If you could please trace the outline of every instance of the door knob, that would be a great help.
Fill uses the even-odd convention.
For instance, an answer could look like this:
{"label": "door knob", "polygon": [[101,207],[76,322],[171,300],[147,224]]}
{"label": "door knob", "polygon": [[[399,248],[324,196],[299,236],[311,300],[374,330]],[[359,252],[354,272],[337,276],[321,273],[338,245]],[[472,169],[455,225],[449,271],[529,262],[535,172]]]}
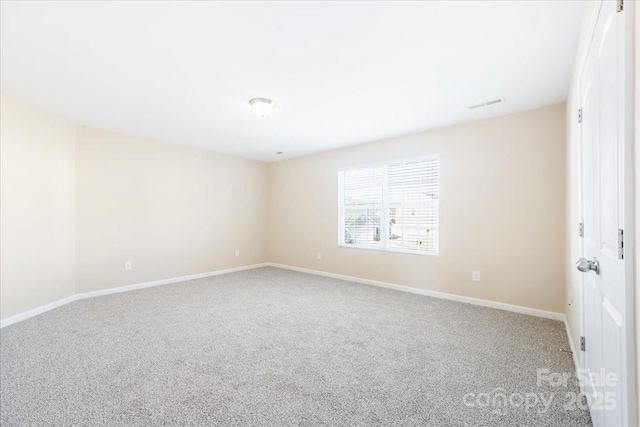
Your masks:
{"label": "door knob", "polygon": [[598,276],[600,272],[599,261],[595,257],[590,261],[584,258],[579,258],[576,262],[576,267],[579,271],[584,272],[594,271]]}

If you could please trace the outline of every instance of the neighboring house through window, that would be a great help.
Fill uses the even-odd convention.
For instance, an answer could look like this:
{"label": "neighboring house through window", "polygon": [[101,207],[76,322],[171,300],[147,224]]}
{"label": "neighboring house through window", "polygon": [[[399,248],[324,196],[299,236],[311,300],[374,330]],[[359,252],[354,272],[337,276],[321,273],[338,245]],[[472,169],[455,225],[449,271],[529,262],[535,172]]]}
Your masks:
{"label": "neighboring house through window", "polygon": [[430,156],[422,159],[407,161],[396,161],[374,166],[344,169],[339,171],[339,224],[338,237],[340,246],[428,254],[437,254],[439,233],[438,226],[439,174],[439,156]]}

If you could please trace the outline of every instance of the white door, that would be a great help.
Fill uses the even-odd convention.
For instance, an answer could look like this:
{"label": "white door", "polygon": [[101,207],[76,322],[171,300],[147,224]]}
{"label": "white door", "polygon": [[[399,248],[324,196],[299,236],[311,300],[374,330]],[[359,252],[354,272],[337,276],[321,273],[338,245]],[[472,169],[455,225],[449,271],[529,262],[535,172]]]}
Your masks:
{"label": "white door", "polygon": [[586,264],[584,259],[597,262],[600,269],[583,272],[583,299],[584,367],[590,377],[585,391],[588,396],[594,426],[628,426],[632,422],[629,399],[633,396],[633,381],[629,369],[630,345],[628,330],[632,328],[625,277],[625,252],[619,248],[625,228],[625,128],[624,19],[617,9],[617,2],[605,0],[598,6],[599,12],[592,40],[580,80],[582,112],[582,172],[584,236],[583,241],[583,267],[595,268],[596,263]]}

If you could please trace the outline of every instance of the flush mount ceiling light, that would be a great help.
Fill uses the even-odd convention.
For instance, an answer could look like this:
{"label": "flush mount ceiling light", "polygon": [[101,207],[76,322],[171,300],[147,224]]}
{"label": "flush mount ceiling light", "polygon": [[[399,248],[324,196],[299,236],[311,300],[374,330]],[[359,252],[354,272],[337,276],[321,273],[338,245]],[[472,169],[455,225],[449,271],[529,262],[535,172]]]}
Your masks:
{"label": "flush mount ceiling light", "polygon": [[265,98],[255,98],[250,100],[250,104],[255,113],[263,117],[269,115],[272,111],[275,105],[273,101]]}

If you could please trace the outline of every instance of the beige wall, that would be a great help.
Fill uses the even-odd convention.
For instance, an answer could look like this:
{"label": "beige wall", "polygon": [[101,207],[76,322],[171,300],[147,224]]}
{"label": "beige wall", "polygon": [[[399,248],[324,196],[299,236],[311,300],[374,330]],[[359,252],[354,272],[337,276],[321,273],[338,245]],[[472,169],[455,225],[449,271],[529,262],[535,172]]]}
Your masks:
{"label": "beige wall", "polygon": [[3,95],[0,100],[0,316],[6,318],[72,295],[74,288],[74,125],[21,103]]}
{"label": "beige wall", "polygon": [[[269,240],[271,261],[289,265],[387,282],[564,313],[565,187],[565,104],[553,106],[488,120],[479,121],[271,164],[269,174]],[[439,257],[337,247],[337,169],[341,167],[426,155],[441,154],[440,253]],[[481,270],[481,283],[471,281],[471,270]],[[322,252],[323,260],[316,260],[317,251]]]}
{"label": "beige wall", "polygon": [[[553,311],[563,310],[564,192],[564,104],[499,118],[460,125],[269,165],[73,125],[3,97],[2,136],[2,319],[74,294],[270,261]],[[337,167],[434,153],[441,154],[441,241],[439,257],[337,248]],[[471,270],[481,270],[482,280],[479,284],[470,280]],[[124,261],[133,262],[133,271],[124,271]],[[316,251],[323,252],[323,260],[316,260]]]}
{"label": "beige wall", "polygon": [[[268,164],[220,155],[205,151],[169,145],[74,125],[3,95],[1,103],[1,245],[0,318],[5,319],[79,293],[260,263],[267,261],[267,224]],[[124,261],[133,262],[133,271],[124,271]],[[235,256],[235,249],[240,249],[240,257]]]}
{"label": "beige wall", "polygon": [[[266,261],[268,167],[265,163],[218,155],[210,152],[154,142],[79,126],[76,139],[76,247],[76,277],[78,293],[259,263]],[[133,262],[133,271],[124,271],[125,260]],[[235,257],[235,249],[240,249],[241,257]]]}

